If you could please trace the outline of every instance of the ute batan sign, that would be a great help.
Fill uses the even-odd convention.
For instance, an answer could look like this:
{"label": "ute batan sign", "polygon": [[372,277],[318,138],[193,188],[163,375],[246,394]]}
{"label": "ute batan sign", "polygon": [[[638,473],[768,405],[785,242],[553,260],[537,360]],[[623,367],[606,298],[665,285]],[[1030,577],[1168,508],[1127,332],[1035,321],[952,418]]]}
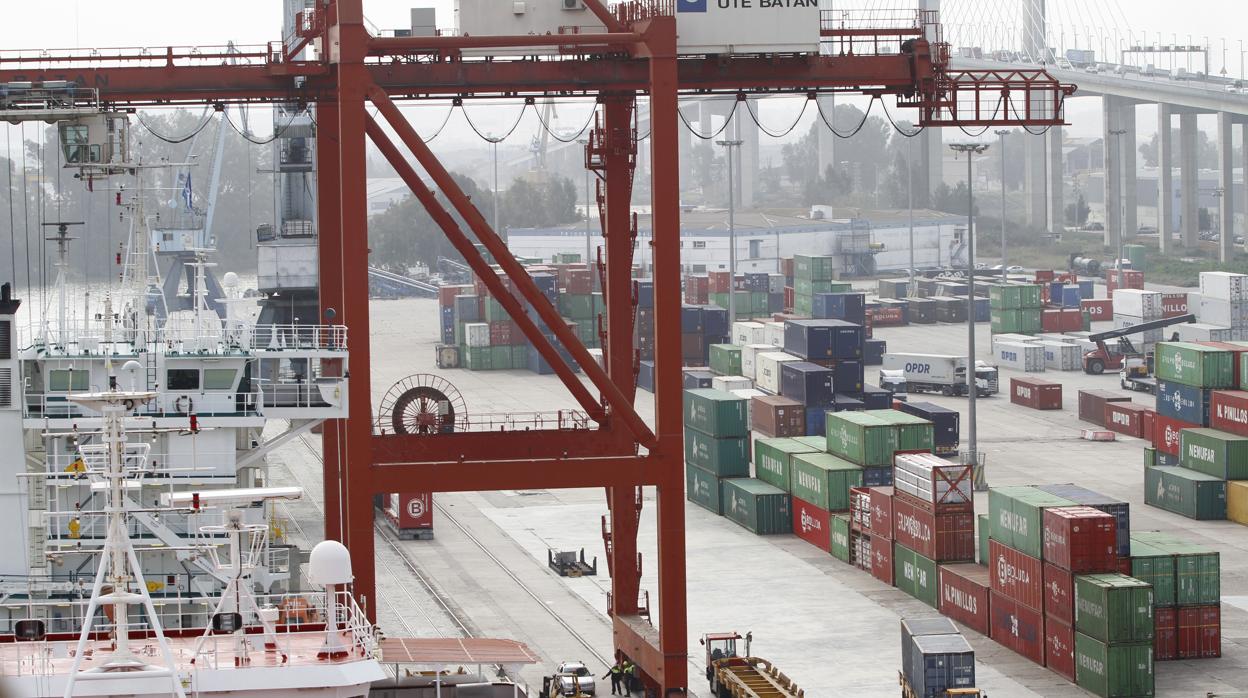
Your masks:
{"label": "ute batan sign", "polygon": [[678,49],[682,54],[817,53],[819,46],[820,13],[818,0],[676,0]]}

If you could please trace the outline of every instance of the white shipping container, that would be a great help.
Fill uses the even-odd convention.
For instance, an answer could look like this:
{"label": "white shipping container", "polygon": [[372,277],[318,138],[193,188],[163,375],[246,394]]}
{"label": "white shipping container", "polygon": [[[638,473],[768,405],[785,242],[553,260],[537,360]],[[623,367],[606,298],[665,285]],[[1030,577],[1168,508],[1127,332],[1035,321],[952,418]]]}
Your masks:
{"label": "white shipping container", "polygon": [[1014,342],[1004,342],[994,345],[994,356],[999,364],[1017,370],[1027,372],[1043,372],[1045,368],[1045,357],[1044,348],[1038,344],[1029,344]]}
{"label": "white shipping container", "polygon": [[1066,335],[1068,342],[1078,347],[1082,353],[1093,351],[1097,348],[1095,343],[1087,339],[1087,333],[1081,333],[1079,334],[1070,334]]}
{"label": "white shipping container", "polygon": [[1041,333],[1034,336],[1034,338],[1037,342],[1048,341],[1052,341],[1066,343],[1074,343],[1074,339],[1065,334],[1059,333]]}
{"label": "white shipping container", "polygon": [[[750,400],[754,397],[759,396],[766,396],[765,392],[752,388],[740,389],[729,391],[734,395],[739,398],[746,400],[748,405]],[[752,410],[748,408],[745,410],[747,422],[747,429],[752,429],[752,423],[751,416]]]}
{"label": "white shipping container", "polygon": [[1040,343],[1044,350],[1046,370],[1054,370],[1067,371],[1078,370],[1082,368],[1082,349],[1074,343],[1054,341],[1045,341]]}
{"label": "white shipping container", "polygon": [[756,387],[772,394],[780,394],[780,383],[781,365],[788,362],[801,361],[799,357],[779,351],[759,353],[756,357]]}
{"label": "white shipping container", "polygon": [[718,390],[731,392],[737,390],[749,389],[753,388],[753,384],[752,380],[743,376],[715,376],[712,380],[712,388]]}
{"label": "white shipping container", "polygon": [[1133,289],[1119,289],[1115,291],[1112,303],[1115,317],[1123,315],[1151,320],[1163,317],[1162,296],[1161,292]]}
{"label": "white shipping container", "polygon": [[[1165,330],[1160,329],[1149,330],[1139,334],[1129,336],[1128,338],[1137,349],[1142,348],[1141,345],[1148,346],[1165,340]],[[1116,313],[1113,320],[1115,329],[1123,329],[1135,326],[1147,321],[1143,318],[1124,315],[1120,315]]]}
{"label": "white shipping container", "polygon": [[1027,343],[1033,343],[1039,340],[1034,336],[1010,333],[1004,333],[992,335],[992,339],[995,344],[998,340],[1006,342]]}
{"label": "white shipping container", "polygon": [[490,346],[490,335],[488,323],[466,323],[464,327],[465,341],[467,346],[472,347],[486,347]]}
{"label": "white shipping container", "polygon": [[676,4],[677,50],[682,54],[781,53],[819,53],[821,12],[817,0],[787,0],[781,2],[706,0],[678,0]]}
{"label": "white shipping container", "polygon": [[742,346],[767,343],[763,324],[759,322],[747,321],[736,321],[732,323],[731,330],[732,344]]}
{"label": "white shipping container", "polygon": [[1233,328],[1204,323],[1186,323],[1173,326],[1174,330],[1178,333],[1181,342],[1217,342],[1234,341]]}
{"label": "white shipping container", "polygon": [[780,351],[780,346],[760,343],[748,344],[742,347],[742,374],[746,377],[756,380],[756,357],[759,353]]}
{"label": "white shipping container", "polygon": [[1242,301],[1230,301],[1201,296],[1197,316],[1201,323],[1217,325],[1235,328],[1248,327],[1248,302]]}
{"label": "white shipping container", "polygon": [[967,465],[956,464],[930,454],[902,454],[895,457],[894,485],[897,489],[927,502],[946,504],[964,504],[973,501],[973,480]]}
{"label": "white shipping container", "polygon": [[1200,293],[1204,296],[1219,300],[1240,302],[1248,300],[1248,275],[1228,272],[1200,272],[1199,277],[1199,283]]}
{"label": "white shipping container", "polygon": [[764,322],[764,343],[776,346],[784,346],[785,323],[781,322]]}

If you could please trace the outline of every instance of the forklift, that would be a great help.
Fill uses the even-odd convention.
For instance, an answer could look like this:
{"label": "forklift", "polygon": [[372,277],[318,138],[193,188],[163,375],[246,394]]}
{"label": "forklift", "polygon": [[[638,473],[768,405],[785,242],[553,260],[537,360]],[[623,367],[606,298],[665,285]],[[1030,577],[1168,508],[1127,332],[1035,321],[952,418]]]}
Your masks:
{"label": "forklift", "polygon": [[[1196,322],[1196,316],[1191,313],[1175,317],[1146,322],[1126,328],[1097,333],[1088,336],[1088,340],[1095,343],[1097,348],[1084,354],[1083,359],[1083,370],[1090,375],[1101,375],[1107,370],[1123,372],[1122,378],[1125,388],[1128,380],[1151,379],[1152,358],[1136,349],[1130,340],[1129,336],[1178,324]],[[1173,334],[1170,341],[1177,341],[1177,334]],[[1117,339],[1112,345],[1106,341]]]}

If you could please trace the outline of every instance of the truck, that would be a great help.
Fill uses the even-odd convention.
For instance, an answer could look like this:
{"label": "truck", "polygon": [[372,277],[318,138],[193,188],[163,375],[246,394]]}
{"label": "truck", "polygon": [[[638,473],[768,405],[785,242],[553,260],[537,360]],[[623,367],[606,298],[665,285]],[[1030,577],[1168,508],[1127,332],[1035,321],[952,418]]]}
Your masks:
{"label": "truck", "polygon": [[1178,316],[1145,322],[1124,328],[1097,333],[1088,336],[1088,340],[1095,344],[1096,348],[1085,353],[1083,357],[1083,369],[1087,375],[1102,375],[1106,370],[1120,371],[1129,363],[1133,364],[1132,369],[1119,374],[1125,388],[1129,379],[1134,380],[1148,375],[1147,369],[1141,375],[1140,364],[1129,359],[1146,358],[1145,353],[1137,349],[1130,340],[1130,336],[1179,324],[1196,322],[1196,316],[1191,313]]}
{"label": "truck", "polygon": [[[734,632],[705,634],[700,640],[705,650],[706,674],[711,694],[716,698],[804,698],[804,691],[797,686],[795,682],[776,669],[768,660],[750,656],[752,633],[747,632],[744,637]],[[744,639],[744,653],[739,653],[737,642]]]}
{"label": "truck", "polygon": [[[950,396],[968,394],[966,373],[969,359],[963,356],[905,353],[887,353],[884,357],[878,385],[884,389],[910,393],[937,392]],[[999,373],[997,367],[976,359],[974,368],[977,396],[986,397],[997,393],[999,389]]]}

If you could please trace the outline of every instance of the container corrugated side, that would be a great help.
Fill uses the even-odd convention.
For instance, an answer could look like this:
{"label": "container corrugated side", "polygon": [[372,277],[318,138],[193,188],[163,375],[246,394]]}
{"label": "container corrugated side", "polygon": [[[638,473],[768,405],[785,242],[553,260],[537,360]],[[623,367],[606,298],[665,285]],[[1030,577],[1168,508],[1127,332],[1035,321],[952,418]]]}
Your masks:
{"label": "container corrugated side", "polygon": [[711,389],[685,389],[683,396],[685,425],[711,436],[719,438],[730,437],[743,437],[748,435],[747,420],[748,402],[726,391]]}
{"label": "container corrugated side", "polygon": [[1215,477],[1178,467],[1168,466],[1145,467],[1145,503],[1191,518],[1201,520],[1218,520],[1226,518],[1226,481]]}
{"label": "container corrugated side", "polygon": [[684,431],[685,447],[685,458],[687,462],[712,472],[721,477],[744,477],[749,475],[749,439],[744,437],[716,438],[686,426]]}
{"label": "container corrugated side", "polygon": [[1149,697],[1155,695],[1153,649],[1150,642],[1110,645],[1076,631],[1075,648],[1076,681],[1078,685],[1103,698],[1126,698]]}
{"label": "container corrugated side", "polygon": [[1038,611],[1042,611],[1044,606],[1043,570],[1041,561],[995,541],[990,541],[990,558],[989,567],[993,591]]}
{"label": "container corrugated side", "polygon": [[940,696],[954,690],[970,688],[976,686],[974,650],[960,634],[954,635],[946,634],[915,637],[911,663],[906,667],[908,680],[918,696]]}
{"label": "container corrugated side", "polygon": [[901,590],[933,607],[938,609],[938,579],[936,562],[901,544],[895,544],[894,549],[894,575],[895,585]]}
{"label": "container corrugated side", "polygon": [[902,493],[896,493],[893,498],[892,506],[893,538],[899,543],[940,562],[953,562],[974,560],[976,545],[974,534],[974,513],[969,511],[932,511],[920,501]]}
{"label": "container corrugated side", "polygon": [[691,464],[686,464],[686,491],[687,499],[718,515],[723,515],[720,480],[715,474]]}
{"label": "container corrugated side", "polygon": [[1115,517],[1119,557],[1130,557],[1131,541],[1130,507],[1129,503],[1113,498],[1077,485],[1070,484],[1039,485],[1037,488],[1055,495],[1065,498],[1082,506],[1088,506],[1110,514]]}
{"label": "container corrugated side", "polygon": [[849,518],[847,514],[838,513],[830,515],[831,531],[831,547],[830,551],[833,557],[847,563],[851,562],[850,543],[850,531]]}
{"label": "container corrugated side", "polygon": [[1071,625],[1048,614],[1045,619],[1045,666],[1064,678],[1073,682],[1076,678],[1074,652],[1075,632]]}
{"label": "container corrugated side", "polygon": [[835,553],[832,543],[833,537],[833,527],[832,516],[828,511],[795,497],[791,499],[792,517],[792,530],[795,535],[805,541],[826,552]]}
{"label": "container corrugated side", "polygon": [[893,409],[869,410],[864,413],[878,418],[886,422],[896,425],[897,429],[897,442],[896,451],[916,451],[931,452],[934,447],[934,427],[931,421]]}
{"label": "container corrugated side", "polygon": [[984,635],[989,635],[990,612],[989,614],[990,575],[987,569],[980,565],[968,563],[940,565],[938,570],[939,590],[939,609],[941,613],[959,622]]}
{"label": "container corrugated side", "polygon": [[787,491],[791,489],[791,458],[797,454],[817,452],[817,449],[792,438],[769,438],[754,440],[754,455],[755,477]]}
{"label": "container corrugated side", "polygon": [[1175,592],[1175,602],[1179,605],[1203,605],[1219,603],[1221,598],[1220,571],[1220,553],[1216,550],[1186,541],[1166,532],[1140,532],[1139,540],[1153,549],[1174,556]]}
{"label": "container corrugated side", "polygon": [[826,448],[828,452],[860,465],[868,466],[891,465],[897,445],[897,433],[896,426],[878,418],[859,412],[828,413],[825,428]]}
{"label": "container corrugated side", "polygon": [[990,594],[990,636],[994,641],[1040,665],[1044,663],[1044,617],[1041,611],[1026,606],[993,590]]}
{"label": "container corrugated side", "polygon": [[722,481],[722,497],[725,517],[760,535],[785,534],[792,532],[792,523],[790,495],[774,486],[752,478],[729,478]]}
{"label": "container corrugated side", "polygon": [[1097,575],[1080,575],[1075,577],[1075,627],[1078,632],[1108,643],[1123,643],[1151,641],[1154,632],[1153,595],[1151,584],[1120,574],[1101,574]]}
{"label": "container corrugated side", "polygon": [[1154,590],[1154,607],[1169,607],[1175,604],[1176,590],[1175,557],[1166,551],[1159,549],[1144,541],[1132,539],[1131,576],[1151,585]]}
{"label": "container corrugated side", "polygon": [[791,473],[791,490],[794,495],[806,501],[830,511],[844,511],[849,509],[849,488],[862,486],[862,468],[834,455],[825,453],[795,454],[790,461]]}
{"label": "container corrugated side", "polygon": [[990,490],[989,497],[991,526],[991,537],[1031,557],[1040,558],[1043,553],[1043,538],[1042,511],[1048,507],[1072,506],[1075,502],[1030,486],[1016,486]]}
{"label": "container corrugated side", "polygon": [[1248,437],[1231,434],[1213,429],[1195,428],[1183,430],[1180,435],[1180,453],[1181,465],[1185,468],[1226,480],[1248,480]]}
{"label": "container corrugated side", "polygon": [[1155,368],[1157,377],[1169,381],[1174,381],[1201,388],[1227,388],[1234,387],[1234,356],[1231,352],[1211,347],[1191,343],[1177,342],[1160,342],[1155,347]]}

